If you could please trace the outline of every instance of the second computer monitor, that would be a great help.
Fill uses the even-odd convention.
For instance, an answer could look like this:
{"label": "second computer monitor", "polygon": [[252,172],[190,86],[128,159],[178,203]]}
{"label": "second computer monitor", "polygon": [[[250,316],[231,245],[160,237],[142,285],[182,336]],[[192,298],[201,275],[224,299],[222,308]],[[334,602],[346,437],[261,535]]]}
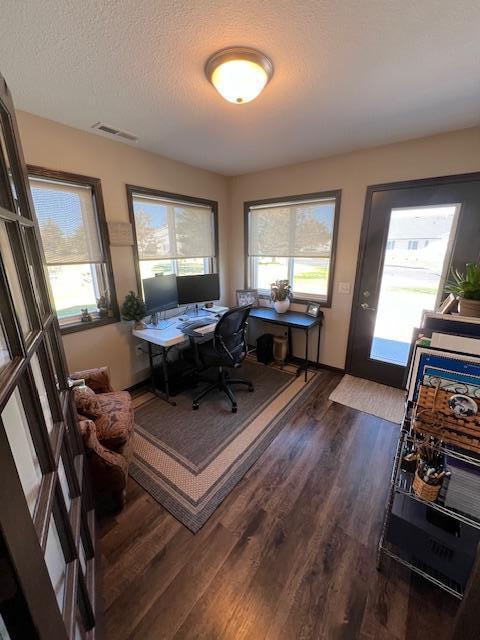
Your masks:
{"label": "second computer monitor", "polygon": [[215,301],[220,299],[220,295],[219,274],[212,274],[184,276],[177,277],[178,299],[179,304],[183,305],[200,302]]}
{"label": "second computer monitor", "polygon": [[177,279],[173,273],[166,275],[159,275],[152,278],[148,278],[143,280],[144,297],[147,313],[150,314],[174,308],[178,306]]}

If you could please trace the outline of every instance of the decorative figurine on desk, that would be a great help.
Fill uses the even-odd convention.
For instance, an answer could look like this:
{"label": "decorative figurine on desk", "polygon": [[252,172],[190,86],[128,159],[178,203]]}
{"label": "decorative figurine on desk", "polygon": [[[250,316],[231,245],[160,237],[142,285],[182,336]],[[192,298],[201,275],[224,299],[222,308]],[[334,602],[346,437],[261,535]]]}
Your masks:
{"label": "decorative figurine on desk", "polygon": [[290,304],[290,300],[293,296],[291,286],[288,279],[284,280],[277,280],[271,284],[271,300],[273,301],[275,310],[278,313],[284,313],[288,311]]}
{"label": "decorative figurine on desk", "polygon": [[149,320],[149,324],[156,326],[158,325],[159,319],[159,315],[157,312],[153,312],[155,313],[152,313]]}
{"label": "decorative figurine on desk", "polygon": [[127,295],[121,309],[122,319],[135,322],[134,329],[145,329],[146,325],[142,320],[146,315],[146,309],[144,301],[136,294],[131,290]]}

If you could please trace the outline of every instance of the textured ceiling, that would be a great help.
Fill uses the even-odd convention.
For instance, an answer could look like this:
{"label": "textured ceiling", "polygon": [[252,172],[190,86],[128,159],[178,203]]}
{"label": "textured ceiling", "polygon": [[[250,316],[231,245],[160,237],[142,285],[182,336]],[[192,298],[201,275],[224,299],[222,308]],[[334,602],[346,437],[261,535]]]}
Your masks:
{"label": "textured ceiling", "polygon": [[[0,67],[13,93],[16,107],[85,130],[99,120],[138,135],[140,147],[198,166],[230,175],[311,159],[344,151],[478,124],[480,120],[480,2],[473,0],[1,0]],[[274,78],[257,100],[243,105],[230,104],[219,96],[202,73],[205,61],[217,49],[235,45],[252,46],[265,52],[275,64]]]}

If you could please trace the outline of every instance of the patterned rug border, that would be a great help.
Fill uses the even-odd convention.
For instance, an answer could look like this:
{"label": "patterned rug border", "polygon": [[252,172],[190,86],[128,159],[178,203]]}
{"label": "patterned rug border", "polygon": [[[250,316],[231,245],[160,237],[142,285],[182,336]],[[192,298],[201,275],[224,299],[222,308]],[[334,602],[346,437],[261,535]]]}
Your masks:
{"label": "patterned rug border", "polygon": [[[134,457],[130,466],[130,475],[149,492],[152,497],[164,507],[178,520],[194,533],[202,527],[221,503],[270,445],[284,427],[302,399],[306,400],[311,396],[321,383],[323,377],[320,372],[316,371],[308,382],[302,386],[296,394],[288,403],[268,424],[263,431],[250,445],[245,457],[240,456],[233,463],[239,465],[230,476],[223,474],[208,490],[195,508],[179,488],[169,483],[170,491],[162,488],[162,480],[158,476],[153,479],[141,466]],[[171,495],[172,488],[175,490],[176,496]]]}
{"label": "patterned rug border", "polygon": [[[268,406],[273,401],[291,385],[295,379],[295,375],[290,372],[283,371],[286,377],[290,377],[274,392],[276,393],[254,410],[250,416],[240,423],[235,431],[205,459],[199,465],[195,465],[186,459],[177,452],[163,443],[159,444],[158,439],[147,431],[140,425],[136,425],[136,431],[146,440],[166,453],[180,464],[193,473],[198,474],[202,472],[211,462],[218,455],[220,450],[224,448],[244,429],[246,424],[252,421],[262,413]],[[138,407],[140,408],[148,404],[151,400],[148,400],[145,404]]]}
{"label": "patterned rug border", "polygon": [[[179,500],[183,501],[189,511],[200,511],[199,505],[206,502],[209,496],[218,485],[227,480],[227,474],[235,465],[239,465],[254,448],[257,443],[265,438],[277,422],[290,407],[292,402],[296,403],[298,398],[311,384],[316,378],[317,372],[309,372],[311,376],[306,385],[300,383],[298,389],[283,407],[279,408],[259,434],[252,440],[240,456],[235,458],[225,469],[222,474],[215,482],[211,484],[202,496],[197,501],[186,493],[174,482],[164,474],[159,475],[158,470],[147,461],[135,455],[134,461],[138,468],[138,471],[143,473],[152,482],[154,486],[163,485],[166,491],[176,494]],[[283,386],[283,390],[279,393],[272,397],[275,401],[281,393],[287,391],[289,387],[301,380],[299,377],[295,377],[290,384]],[[253,418],[247,423],[247,427],[257,418],[263,413],[256,412]],[[268,410],[270,402],[263,405],[264,411]],[[169,455],[166,451],[160,450],[166,455]],[[141,438],[142,434],[137,434]],[[241,430],[238,435],[242,434]]]}

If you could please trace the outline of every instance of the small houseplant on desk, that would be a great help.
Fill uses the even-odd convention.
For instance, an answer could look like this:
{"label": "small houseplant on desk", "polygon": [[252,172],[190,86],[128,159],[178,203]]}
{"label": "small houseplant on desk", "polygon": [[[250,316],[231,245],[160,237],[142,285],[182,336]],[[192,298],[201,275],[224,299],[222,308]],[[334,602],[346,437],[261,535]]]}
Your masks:
{"label": "small houseplant on desk", "polygon": [[463,316],[474,317],[480,317],[480,263],[475,264],[467,264],[465,274],[456,269],[452,269],[452,280],[447,284],[446,289],[458,297],[458,306],[459,314]]}
{"label": "small houseplant on desk", "polygon": [[122,319],[129,321],[134,321],[134,329],[145,329],[146,325],[142,321],[146,314],[146,309],[145,304],[139,296],[132,291],[130,291],[127,295],[121,309]]}
{"label": "small houseplant on desk", "polygon": [[275,310],[278,313],[284,313],[289,310],[290,303],[290,299],[293,297],[292,292],[291,285],[289,284],[289,280],[278,280],[271,284],[271,300],[273,301]]}

